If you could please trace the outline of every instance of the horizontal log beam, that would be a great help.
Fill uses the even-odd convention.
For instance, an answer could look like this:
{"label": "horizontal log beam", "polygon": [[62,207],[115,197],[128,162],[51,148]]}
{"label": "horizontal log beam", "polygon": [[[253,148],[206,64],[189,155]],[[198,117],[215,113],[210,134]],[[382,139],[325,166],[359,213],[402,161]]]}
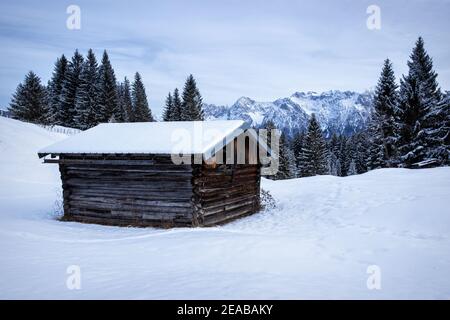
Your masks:
{"label": "horizontal log beam", "polygon": [[73,221],[85,223],[91,223],[103,225],[114,226],[121,226],[144,227],[155,227],[159,228],[182,227],[192,227],[192,221],[183,219],[176,219],[172,221],[150,220],[123,219],[119,218],[109,218],[97,217],[74,215],[65,215],[61,220],[68,221]]}
{"label": "horizontal log beam", "polygon": [[77,195],[73,193],[69,195],[69,200],[75,202],[79,201],[86,202],[97,202],[118,205],[126,204],[124,205],[147,206],[159,207],[180,208],[192,208],[192,204],[189,202],[172,202],[168,201],[146,200],[130,198],[113,197],[93,196],[89,196]]}
{"label": "horizontal log beam", "polygon": [[190,202],[192,195],[191,191],[183,193],[179,191],[169,192],[168,191],[162,192],[151,192],[147,191],[143,192],[142,190],[136,191],[131,190],[127,189],[120,190],[114,189],[93,189],[75,188],[71,188],[69,193],[75,195],[91,197],[101,197],[117,199],[131,199],[142,200],[157,201],[161,200],[169,202]]}
{"label": "horizontal log beam", "polygon": [[222,224],[229,221],[249,215],[255,212],[255,208],[252,206],[245,206],[247,207],[238,208],[238,209],[223,213],[209,216],[208,217],[204,217],[203,224],[206,226],[213,226],[218,224]]}

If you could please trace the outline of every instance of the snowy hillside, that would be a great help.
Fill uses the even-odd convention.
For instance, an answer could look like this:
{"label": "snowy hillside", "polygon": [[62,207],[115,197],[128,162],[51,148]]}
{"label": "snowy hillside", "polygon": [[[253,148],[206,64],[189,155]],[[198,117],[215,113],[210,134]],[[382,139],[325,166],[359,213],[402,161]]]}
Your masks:
{"label": "snowy hillside", "polygon": [[[242,219],[221,227],[171,230],[109,227],[56,221],[53,207],[61,186],[56,165],[41,164],[36,154],[37,150],[61,139],[64,135],[48,131],[38,126],[0,117],[0,148],[2,152],[0,167],[0,298],[55,298],[62,299],[103,298],[207,299],[226,298],[258,299],[347,298],[379,299],[384,298],[450,298],[450,197],[450,168],[417,170],[391,169],[373,171],[363,175],[344,178],[326,176],[280,181],[263,180],[263,187],[271,192],[278,203],[278,208]],[[81,290],[69,290],[66,286],[67,268],[73,264],[81,269]],[[368,290],[367,285],[367,267],[377,265],[381,272],[381,290]]]}
{"label": "snowy hillside", "polygon": [[204,110],[207,119],[239,119],[244,120],[250,123],[254,126],[258,127],[266,123],[267,121],[272,120],[278,128],[282,128],[289,135],[306,128],[311,114],[315,113],[326,135],[329,136],[333,133],[349,135],[359,131],[366,126],[370,113],[371,93],[367,92],[360,94],[355,92],[345,91],[330,91],[319,94],[314,92],[297,92],[289,97],[276,100],[272,102],[258,102],[246,97],[239,98],[231,107],[210,105],[206,104]]}

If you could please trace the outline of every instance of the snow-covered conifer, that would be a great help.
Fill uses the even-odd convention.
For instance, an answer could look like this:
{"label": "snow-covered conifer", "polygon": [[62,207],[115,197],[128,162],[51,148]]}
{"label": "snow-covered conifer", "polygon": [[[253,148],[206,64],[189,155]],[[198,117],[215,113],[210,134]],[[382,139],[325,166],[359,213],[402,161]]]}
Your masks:
{"label": "snow-covered conifer", "polygon": [[304,134],[303,132],[297,132],[294,136],[292,140],[292,150],[295,162],[295,175],[298,176],[300,175],[300,169],[301,152],[305,135]]}
{"label": "snow-covered conifer", "polygon": [[339,155],[338,157],[340,162],[341,168],[341,176],[346,176],[350,165],[351,159],[351,147],[346,136],[341,136],[340,139],[339,151]]}
{"label": "snow-covered conifer", "polygon": [[56,124],[63,122],[62,115],[62,105],[61,96],[63,85],[64,80],[68,69],[68,61],[63,54],[55,63],[54,68],[51,79],[49,80],[47,88],[47,94],[48,104],[51,114],[50,123]]}
{"label": "snow-covered conifer", "polygon": [[369,146],[367,152],[366,165],[369,170],[372,170],[385,167],[385,163],[386,157],[385,153],[386,149],[384,148],[382,136],[380,133],[381,120],[379,115],[377,112],[373,112],[367,129],[369,140]]}
{"label": "snow-covered conifer", "polygon": [[357,133],[350,138],[350,142],[352,146],[352,157],[355,162],[355,165],[357,173],[360,174],[367,172],[367,163],[369,144],[369,140],[365,131]]}
{"label": "snow-covered conifer", "polygon": [[145,122],[154,121],[153,117],[148,104],[147,97],[142,79],[139,73],[136,73],[134,81],[132,87],[132,97],[134,112],[134,117],[136,122]]}
{"label": "snow-covered conifer", "polygon": [[41,124],[48,124],[49,114],[49,110],[46,104],[46,88],[41,83],[41,79],[33,72],[31,71],[26,75],[23,83],[19,84],[12,98],[10,105],[8,109],[14,119]]}
{"label": "snow-covered conifer", "polygon": [[119,107],[117,91],[117,86],[115,74],[107,53],[105,49],[102,59],[101,64],[99,68],[98,87],[100,91],[97,118],[98,123],[108,122],[113,115],[115,119],[120,119],[122,114]]}
{"label": "snow-covered conifer", "polygon": [[397,85],[395,81],[395,77],[392,64],[388,58],[384,62],[382,70],[375,92],[373,100],[373,114],[370,125],[371,131],[371,138],[373,157],[379,156],[380,158],[376,160],[377,166],[384,167],[390,167],[394,165],[396,153],[395,145],[396,141],[396,128],[395,117],[397,109],[398,101]]}
{"label": "snow-covered conifer", "polygon": [[183,109],[182,103],[179,92],[178,88],[175,88],[173,95],[173,104],[172,121],[181,121],[182,119],[182,107]]}
{"label": "snow-covered conifer", "polygon": [[123,113],[123,121],[128,122],[133,122],[134,120],[134,112],[132,103],[131,92],[131,88],[129,80],[125,76],[124,81],[124,82],[119,84],[118,88],[118,92],[119,106]]}
{"label": "snow-covered conifer", "polygon": [[308,131],[305,138],[302,150],[301,163],[301,167],[300,169],[302,178],[303,177],[318,175],[323,175],[328,173],[328,152],[321,128],[319,124],[316,119],[315,115],[313,114],[310,120],[309,124]]}
{"label": "snow-covered conifer", "polygon": [[440,106],[439,102],[443,98],[436,79],[437,75],[433,68],[432,60],[424,48],[424,40],[420,37],[417,41],[408,62],[409,71],[407,75],[402,78],[400,85],[400,100],[397,117],[399,130],[398,145],[400,165],[408,167],[415,163],[432,158],[433,150],[439,147],[437,140],[433,138],[439,130],[439,123],[435,122],[433,117]]}
{"label": "snow-covered conifer", "polygon": [[183,91],[182,98],[183,99],[182,106],[182,114],[181,116],[183,121],[196,121],[200,120],[200,121],[204,120],[202,98],[200,93],[197,87],[196,82],[192,74],[187,78]]}
{"label": "snow-covered conifer", "polygon": [[58,114],[56,116],[56,124],[68,127],[72,127],[76,126],[75,119],[76,110],[75,107],[77,93],[80,89],[81,79],[81,73],[83,68],[84,62],[83,56],[76,50],[71,60],[68,65],[65,75],[61,92],[61,107]]}
{"label": "snow-covered conifer", "polygon": [[163,112],[163,121],[173,121],[173,116],[174,106],[173,101],[172,94],[169,92],[165,102],[165,108]]}
{"label": "snow-covered conifer", "polygon": [[98,84],[98,64],[95,55],[90,48],[84,62],[81,74],[80,75],[80,82],[79,89],[76,93],[75,108],[75,126],[80,129],[84,130],[93,127],[99,123],[97,122],[98,116],[99,98],[100,92]]}
{"label": "snow-covered conifer", "polygon": [[290,149],[284,133],[281,134],[279,141],[279,151],[277,155],[279,163],[278,170],[276,174],[272,178],[275,180],[289,179],[295,177],[295,160],[294,155],[291,149]]}
{"label": "snow-covered conifer", "polygon": [[357,173],[356,164],[354,159],[352,159],[350,163],[349,168],[347,172],[347,176],[356,175]]}

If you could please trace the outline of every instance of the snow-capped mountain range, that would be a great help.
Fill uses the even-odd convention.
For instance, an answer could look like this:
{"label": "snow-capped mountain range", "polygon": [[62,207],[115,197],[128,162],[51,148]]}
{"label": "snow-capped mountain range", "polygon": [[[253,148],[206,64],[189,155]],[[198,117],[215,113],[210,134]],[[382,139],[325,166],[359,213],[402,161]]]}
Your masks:
{"label": "snow-capped mountain range", "polygon": [[368,91],[361,93],[346,91],[338,91],[334,90],[321,93],[311,92],[297,92],[287,98],[278,99],[272,102],[259,102],[247,97],[241,97],[232,106],[219,106],[211,104],[204,104],[205,119],[225,119],[232,120],[241,119],[256,127],[264,126],[270,119],[280,129],[282,130],[289,136],[306,129],[310,118],[313,113],[315,114],[324,131],[325,135],[329,137],[333,133],[350,135],[363,129],[367,124],[371,111],[372,92]]}

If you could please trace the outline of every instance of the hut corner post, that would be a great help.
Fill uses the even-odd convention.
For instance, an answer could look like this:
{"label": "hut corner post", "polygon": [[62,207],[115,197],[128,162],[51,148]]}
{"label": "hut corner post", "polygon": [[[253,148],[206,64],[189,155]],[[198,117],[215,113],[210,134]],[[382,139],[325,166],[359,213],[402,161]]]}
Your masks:
{"label": "hut corner post", "polygon": [[63,206],[62,204],[63,210],[63,219],[69,219],[70,217],[69,203],[71,202],[69,201],[70,195],[70,189],[65,183],[66,180],[67,182],[67,177],[66,166],[60,163],[58,164],[59,168],[62,186],[62,196]]}

